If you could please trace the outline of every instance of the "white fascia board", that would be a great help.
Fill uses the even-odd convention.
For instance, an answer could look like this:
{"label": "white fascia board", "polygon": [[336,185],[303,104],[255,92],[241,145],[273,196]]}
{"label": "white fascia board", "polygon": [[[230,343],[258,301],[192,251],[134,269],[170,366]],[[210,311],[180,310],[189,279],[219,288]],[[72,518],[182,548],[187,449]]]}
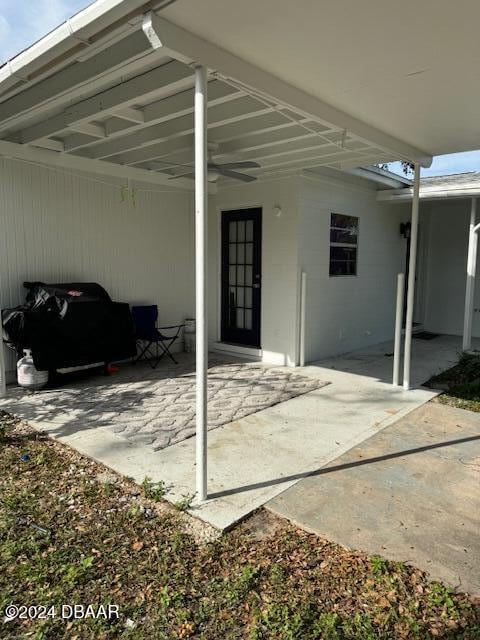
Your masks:
{"label": "white fascia board", "polygon": [[145,4],[145,0],[97,0],[52,31],[28,48],[7,62],[0,70],[0,94],[4,92],[20,79],[28,82],[28,76],[56,58],[70,51],[80,43],[87,47],[89,38],[126,16],[139,9]]}
{"label": "white fascia board", "polygon": [[217,46],[158,16],[150,11],[144,18],[143,29],[153,48],[164,50],[166,54],[188,64],[202,64],[226,79],[238,82],[244,86],[268,99],[293,109],[303,115],[324,125],[345,130],[362,140],[379,148],[398,158],[409,160],[428,168],[433,160],[431,155],[389,135],[331,106],[319,99],[295,87]]}
{"label": "white fascia board", "polygon": [[[423,200],[433,200],[457,198],[480,197],[480,186],[477,184],[469,187],[465,186],[458,188],[441,189],[435,188],[423,188],[420,186],[419,198]],[[413,196],[413,188],[403,188],[405,189],[383,190],[377,192],[377,201],[382,202],[408,202],[412,200]]]}
{"label": "white fascia board", "polygon": [[[158,185],[167,186],[174,192],[176,188],[183,190],[193,191],[194,187],[193,181],[186,179],[176,179],[174,185],[167,176],[155,172],[137,168],[124,166],[100,160],[94,160],[72,155],[64,154],[49,150],[0,140],[0,157],[20,159],[29,162],[101,175],[110,176]],[[209,193],[216,194],[216,185],[209,183]]]}

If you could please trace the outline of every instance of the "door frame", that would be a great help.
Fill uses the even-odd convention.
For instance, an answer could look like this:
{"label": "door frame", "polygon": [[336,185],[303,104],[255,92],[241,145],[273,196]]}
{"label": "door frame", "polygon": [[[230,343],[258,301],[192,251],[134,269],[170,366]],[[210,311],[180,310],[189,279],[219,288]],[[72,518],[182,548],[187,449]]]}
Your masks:
{"label": "door frame", "polygon": [[[262,313],[263,309],[262,305],[263,271],[263,219],[264,207],[263,203],[252,203],[252,204],[236,206],[217,206],[217,230],[218,236],[217,248],[218,264],[217,276],[218,280],[217,311],[217,335],[218,345],[227,345],[237,352],[242,352],[254,354],[261,357],[262,347]],[[224,341],[222,335],[224,313],[223,306],[223,289],[224,285],[223,278],[223,235],[222,226],[224,213],[243,212],[247,213],[256,210],[259,212],[259,239],[260,261],[259,267],[260,271],[260,282],[258,318],[258,346]]]}

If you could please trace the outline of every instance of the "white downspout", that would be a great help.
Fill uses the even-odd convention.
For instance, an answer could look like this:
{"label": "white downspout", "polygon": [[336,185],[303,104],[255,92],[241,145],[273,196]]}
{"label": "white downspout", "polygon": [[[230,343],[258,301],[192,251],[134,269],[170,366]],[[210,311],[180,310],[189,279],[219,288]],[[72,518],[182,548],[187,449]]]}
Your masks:
{"label": "white downspout", "polygon": [[416,264],[417,252],[419,212],[420,165],[416,162],[415,166],[412,207],[411,222],[411,228],[410,253],[407,298],[407,306],[405,332],[404,359],[404,371],[403,386],[404,390],[410,390],[411,358],[411,354],[415,288]]}
{"label": "white downspout", "polygon": [[477,256],[478,235],[477,233],[480,225],[476,225],[476,208],[477,202],[476,198],[471,198],[471,204],[468,251],[467,262],[467,272],[465,302],[464,319],[463,340],[462,347],[463,351],[468,351],[471,347],[474,299]]}
{"label": "white downspout", "polygon": [[196,66],[195,71],[195,233],[196,285],[196,489],[198,501],[202,502],[207,499],[207,379],[208,357],[207,278],[207,220],[208,210],[207,155],[207,72],[205,66]]}

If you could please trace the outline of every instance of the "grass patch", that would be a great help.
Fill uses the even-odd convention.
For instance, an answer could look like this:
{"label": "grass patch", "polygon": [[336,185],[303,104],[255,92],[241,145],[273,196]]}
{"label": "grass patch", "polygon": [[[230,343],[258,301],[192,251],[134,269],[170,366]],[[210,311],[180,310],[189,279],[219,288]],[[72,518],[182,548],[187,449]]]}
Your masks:
{"label": "grass patch", "polygon": [[157,502],[163,499],[168,490],[166,484],[162,481],[157,482],[153,482],[147,475],[142,482],[142,487],[144,495],[148,499],[153,500]]}
{"label": "grass patch", "polygon": [[[466,595],[454,593],[419,570],[377,557],[354,553],[284,523],[258,539],[246,524],[221,537],[205,539],[189,532],[190,517],[173,508],[166,508],[160,496],[164,488],[148,480],[140,487],[67,448],[14,423],[7,415],[0,416],[4,428],[0,452],[0,610],[11,604],[33,605],[118,604],[120,618],[74,620],[17,620],[0,625],[0,638],[16,638],[86,640],[170,640],[190,638],[205,640],[325,640],[424,639],[435,638],[473,640],[480,637],[480,611]],[[29,460],[20,459],[27,452]]]}
{"label": "grass patch", "polygon": [[464,353],[460,357],[459,362],[453,367],[432,378],[428,381],[427,385],[436,388],[440,387],[446,389],[444,393],[439,396],[438,401],[443,404],[480,413],[480,355]]}

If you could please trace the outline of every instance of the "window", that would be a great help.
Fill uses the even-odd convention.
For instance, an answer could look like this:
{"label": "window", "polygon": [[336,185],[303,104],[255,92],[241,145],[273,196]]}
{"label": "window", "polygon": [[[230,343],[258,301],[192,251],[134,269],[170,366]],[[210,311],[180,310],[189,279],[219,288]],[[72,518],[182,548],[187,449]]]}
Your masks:
{"label": "window", "polygon": [[330,253],[329,276],[353,276],[357,275],[358,222],[358,217],[349,216],[335,213],[331,213],[330,238]]}

